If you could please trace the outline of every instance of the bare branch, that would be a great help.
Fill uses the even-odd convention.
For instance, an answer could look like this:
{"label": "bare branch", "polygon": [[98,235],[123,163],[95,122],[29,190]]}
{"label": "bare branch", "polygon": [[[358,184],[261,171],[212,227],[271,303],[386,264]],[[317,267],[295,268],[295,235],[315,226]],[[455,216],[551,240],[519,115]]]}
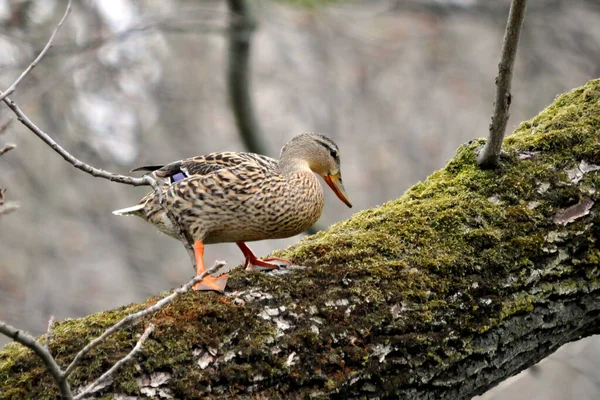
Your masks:
{"label": "bare branch", "polygon": [[55,151],[76,168],[88,173],[95,177],[103,178],[115,182],[137,186],[141,186],[145,185],[152,186],[156,192],[160,202],[162,203],[162,190],[154,178],[150,175],[146,175],[140,178],[117,174],[93,167],[76,158],[63,148],[46,133],[33,123],[12,100],[7,97],[2,101],[16,114],[18,120]]}
{"label": "bare branch", "polygon": [[73,399],[72,393],[69,384],[63,377],[63,373],[54,359],[47,349],[42,345],[32,336],[27,333],[0,321],[0,333],[1,333],[19,343],[32,350],[36,355],[40,357],[55,381],[59,385],[60,394],[63,399]]}
{"label": "bare branch", "polygon": [[478,165],[482,168],[494,168],[498,165],[498,161],[507,124],[509,117],[509,110],[511,102],[511,83],[515,59],[518,45],[519,37],[527,6],[527,0],[513,0],[511,6],[504,38],[500,62],[498,66],[499,72],[496,81],[497,91],[494,106],[494,111],[489,129],[489,136],[485,145],[478,158]]}
{"label": "bare branch", "polygon": [[102,375],[95,381],[89,385],[80,393],[73,399],[81,399],[88,394],[99,390],[101,385],[109,379],[113,377],[114,373],[122,366],[126,363],[130,361],[141,349],[144,343],[148,338],[155,328],[153,324],[149,324],[149,325],[144,332],[138,341],[133,349],[124,357],[118,361],[107,371]]}
{"label": "bare branch", "polygon": [[269,154],[268,147],[262,136],[259,124],[257,120],[250,91],[251,82],[250,67],[251,38],[256,24],[250,13],[249,6],[245,0],[228,0],[230,12],[229,48],[228,67],[228,85],[229,97],[238,132],[247,150],[251,152],[262,154]]}
{"label": "bare branch", "polygon": [[4,92],[0,91],[0,98],[17,116],[18,120],[22,123],[60,155],[75,167],[96,177],[100,177],[117,182],[135,186],[148,185],[153,187],[156,192],[160,202],[162,203],[162,191],[154,178],[147,175],[141,178],[137,178],[123,175],[114,174],[91,166],[77,159],[55,142],[52,138],[33,123],[8,96],[13,93],[16,87],[22,80],[40,61],[51,47],[55,37],[70,11],[71,7],[71,0],[69,0],[64,15],[55,29],[43,50],[38,56],[26,69],[13,84]]}
{"label": "bare branch", "polygon": [[4,93],[0,94],[0,100],[2,100],[14,92],[17,86],[31,71],[42,59],[46,54],[51,47],[54,40],[57,34],[67,17],[70,12],[71,8],[71,4],[72,0],[69,0],[65,11],[61,19],[58,24],[55,28],[53,32],[45,46],[39,54],[34,60],[21,74],[17,79]]}
{"label": "bare branch", "polygon": [[49,354],[51,354],[50,349],[49,351],[49,346],[52,339],[52,330],[55,319],[53,315],[52,315],[49,320],[48,324],[46,337],[45,342],[45,347]]}
{"label": "bare branch", "polygon": [[138,320],[160,309],[171,302],[180,295],[187,292],[195,284],[203,279],[208,275],[217,271],[226,264],[222,261],[217,261],[214,266],[194,278],[186,284],[173,292],[172,294],[160,300],[154,305],[136,313],[128,315],[114,325],[109,328],[100,336],[93,340],[81,350],[77,354],[71,363],[66,369],[64,374],[65,378],[69,376],[81,361],[84,355],[97,346],[108,336],[122,328],[129,325]]}
{"label": "bare branch", "polygon": [[4,155],[4,154],[13,149],[17,147],[16,146],[15,144],[9,144],[11,143],[4,145],[4,147],[0,149],[0,156]]}

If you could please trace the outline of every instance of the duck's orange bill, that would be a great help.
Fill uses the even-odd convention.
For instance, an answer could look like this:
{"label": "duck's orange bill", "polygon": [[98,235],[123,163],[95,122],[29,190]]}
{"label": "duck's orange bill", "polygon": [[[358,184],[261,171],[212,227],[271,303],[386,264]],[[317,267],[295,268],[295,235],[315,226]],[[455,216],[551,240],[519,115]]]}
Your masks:
{"label": "duck's orange bill", "polygon": [[344,187],[342,183],[341,174],[333,174],[324,176],[324,179],[328,185],[334,192],[340,200],[346,204],[350,209],[352,206]]}

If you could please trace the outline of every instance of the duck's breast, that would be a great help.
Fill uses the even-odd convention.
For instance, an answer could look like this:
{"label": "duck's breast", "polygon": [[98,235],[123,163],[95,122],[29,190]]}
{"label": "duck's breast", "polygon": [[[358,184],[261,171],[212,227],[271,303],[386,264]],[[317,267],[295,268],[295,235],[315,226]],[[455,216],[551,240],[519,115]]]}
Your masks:
{"label": "duck's breast", "polygon": [[187,192],[196,192],[195,198],[191,201],[182,201],[183,195],[179,195],[180,201],[172,203],[179,209],[183,224],[189,229],[195,239],[210,243],[249,241],[290,237],[305,231],[319,219],[324,205],[322,188],[316,176],[310,172],[302,172],[286,176],[275,174],[259,179],[241,179],[230,171],[224,171],[212,177],[205,177],[198,183],[189,182]]}

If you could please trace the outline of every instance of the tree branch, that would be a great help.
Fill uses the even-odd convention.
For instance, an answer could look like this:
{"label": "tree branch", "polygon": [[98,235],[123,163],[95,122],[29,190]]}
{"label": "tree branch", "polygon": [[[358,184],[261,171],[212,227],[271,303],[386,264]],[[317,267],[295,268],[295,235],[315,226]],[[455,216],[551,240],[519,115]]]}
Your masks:
{"label": "tree branch", "polygon": [[197,276],[180,288],[176,290],[170,295],[162,299],[152,306],[133,314],[127,316],[109,328],[100,336],[93,340],[81,350],[77,354],[65,371],[65,377],[68,377],[74,370],[81,361],[84,355],[104,341],[106,337],[117,331],[162,308],[173,301],[182,294],[190,290],[196,283],[201,281],[204,277],[217,271],[225,265],[225,262],[217,261],[214,266]]}
{"label": "tree branch", "polygon": [[15,146],[17,145],[13,144],[10,143],[5,145],[0,149],[0,156],[4,155],[4,154],[13,149],[17,147]]}
{"label": "tree branch", "polygon": [[63,373],[58,365],[46,347],[37,342],[35,338],[25,332],[0,321],[0,333],[1,333],[30,349],[40,358],[59,387],[61,397],[64,399],[73,399],[72,393],[69,385],[65,378],[63,380]]}
{"label": "tree branch", "polygon": [[51,137],[32,122],[10,98],[5,97],[3,101],[13,112],[17,117],[18,120],[49,146],[65,160],[75,167],[95,177],[103,178],[115,182],[137,186],[149,186],[153,187],[160,201],[162,202],[162,190],[156,181],[152,176],[148,175],[138,178],[124,175],[116,174],[97,168],[85,163],[73,156],[56,142]]}
{"label": "tree branch", "polygon": [[87,387],[80,393],[73,398],[76,400],[84,398],[85,396],[98,390],[100,386],[108,380],[112,378],[117,370],[132,359],[141,349],[143,345],[155,328],[153,324],[150,324],[143,333],[133,349],[124,357],[117,362],[107,371],[96,380]]}
{"label": "tree branch", "polygon": [[[51,354],[49,349],[54,321],[54,316],[49,321],[45,344],[41,345],[32,336],[5,323],[0,320],[0,332],[34,351],[42,360],[53,378],[59,387],[61,397],[65,399],[73,399],[68,379],[87,353],[100,344],[110,335],[134,323],[144,317],[161,309],[181,295],[189,291],[196,283],[201,281],[208,275],[217,271],[224,266],[225,262],[217,261],[214,266],[194,278],[187,283],[153,305],[141,311],[128,315],[110,327],[100,336],[93,340],[76,354],[74,358],[65,371],[61,369]],[[115,363],[112,367],[84,389],[75,399],[80,399],[95,391],[121,367],[137,354],[142,346],[154,329],[154,325],[150,324],[132,350],[124,357]]]}
{"label": "tree branch", "polygon": [[[331,227],[326,233],[305,238],[297,244],[273,255],[291,259],[296,266],[266,274],[231,271],[226,296],[185,293],[146,320],[157,327],[153,337],[158,345],[145,348],[143,361],[103,389],[102,396],[137,395],[149,385],[176,398],[258,397],[263,398],[401,398],[405,400],[467,400],[546,357],[567,342],[600,333],[600,262],[597,239],[600,235],[600,192],[594,190],[600,179],[597,142],[600,131],[600,78],[561,96],[537,117],[524,123],[506,140],[502,174],[479,170],[474,150],[482,145],[481,140],[462,147],[448,164],[398,198],[374,209],[363,211]],[[32,386],[48,373],[36,361],[12,347],[0,352],[0,392],[31,390],[31,398],[53,398],[55,391]],[[73,357],[81,349],[77,340],[96,331],[103,321],[121,320],[123,315],[134,315],[141,306],[137,304],[71,322],[54,330],[55,343],[61,342],[61,357]],[[124,334],[94,353],[94,363],[85,366],[85,374],[70,375],[72,387],[84,387],[90,376],[102,376],[104,366],[119,354],[128,354],[138,339]]]}
{"label": "tree branch", "polygon": [[511,102],[511,82],[521,28],[523,23],[527,5],[527,0],[513,0],[511,6],[504,38],[500,62],[498,66],[499,70],[496,80],[496,94],[492,119],[489,129],[489,136],[485,146],[478,157],[478,165],[482,168],[493,168],[497,167],[507,124],[509,117],[509,110]]}
{"label": "tree branch", "polygon": [[146,185],[153,187],[156,192],[160,202],[162,203],[162,191],[155,179],[148,175],[138,178],[123,175],[115,174],[91,166],[74,157],[57,143],[46,133],[33,123],[8,96],[13,93],[17,86],[39,62],[46,54],[51,47],[55,37],[70,11],[71,7],[71,0],[69,0],[65,12],[44,48],[36,58],[25,70],[13,84],[4,92],[0,91],[0,98],[16,115],[18,120],[47,144],[67,161],[75,167],[96,177],[100,177],[106,179],[116,182],[137,186]]}
{"label": "tree branch", "polygon": [[0,94],[0,100],[4,100],[7,96],[11,95],[19,84],[43,58],[51,47],[55,37],[69,14],[71,9],[71,4],[72,0],[69,0],[65,11],[61,19],[58,24],[55,28],[53,32],[45,46],[39,54],[34,60],[21,74],[17,79],[7,90]]}

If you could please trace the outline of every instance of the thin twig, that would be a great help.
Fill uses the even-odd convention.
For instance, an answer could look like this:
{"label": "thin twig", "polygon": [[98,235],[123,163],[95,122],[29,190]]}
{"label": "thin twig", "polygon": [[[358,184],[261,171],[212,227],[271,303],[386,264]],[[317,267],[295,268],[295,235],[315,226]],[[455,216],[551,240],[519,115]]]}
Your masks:
{"label": "thin twig", "polygon": [[107,371],[103,374],[96,380],[85,388],[82,392],[75,396],[74,399],[77,400],[82,398],[88,394],[95,392],[104,382],[113,377],[114,373],[122,366],[126,363],[130,361],[141,349],[143,345],[155,328],[153,324],[149,324],[149,325],[144,332],[138,341],[133,349],[124,357],[118,361]]}
{"label": "thin twig", "polygon": [[0,321],[0,332],[8,337],[32,350],[36,354],[40,357],[42,361],[59,387],[60,394],[63,399],[74,399],[69,385],[57,363],[47,349],[42,345],[32,336],[27,333]]}
{"label": "thin twig", "polygon": [[159,185],[155,179],[148,174],[140,178],[117,174],[93,167],[85,163],[73,156],[56,142],[46,133],[33,123],[11,99],[6,96],[3,101],[14,113],[19,121],[24,125],[43,141],[47,144],[64,159],[75,167],[96,177],[107,179],[111,181],[136,186],[140,186],[147,185],[152,186],[157,194],[159,200],[162,204],[162,191]]}
{"label": "thin twig", "polygon": [[69,0],[64,14],[58,24],[55,28],[53,32],[45,46],[39,54],[34,60],[21,74],[17,79],[4,93],[0,94],[0,100],[2,100],[13,93],[18,85],[31,71],[42,59],[46,54],[51,47],[54,40],[57,34],[67,17],[70,12],[71,8],[71,4],[72,0]]}
{"label": "thin twig", "polygon": [[511,83],[515,59],[518,45],[519,37],[527,6],[527,0],[513,0],[510,9],[503,43],[498,75],[496,79],[496,95],[492,120],[489,129],[489,137],[483,149],[478,157],[478,165],[482,168],[497,168],[503,140],[509,116],[509,110],[511,102]]}
{"label": "thin twig", "polygon": [[52,330],[55,319],[53,315],[49,319],[48,323],[47,332],[45,342],[45,347],[49,354],[51,354],[50,350],[49,349],[50,343],[52,339]]}
{"label": "thin twig", "polygon": [[15,144],[9,144],[11,143],[7,144],[2,148],[0,150],[0,156],[4,155],[4,154],[13,149],[17,147],[16,146]]}
{"label": "thin twig", "polygon": [[109,328],[101,335],[93,340],[80,351],[77,354],[71,363],[66,369],[64,374],[65,378],[69,376],[81,361],[84,355],[101,343],[105,338],[120,329],[160,309],[171,302],[180,295],[187,292],[194,285],[208,275],[215,272],[225,265],[225,262],[221,261],[217,261],[214,266],[194,278],[186,284],[173,292],[172,294],[160,300],[152,306],[133,314],[128,315]]}

